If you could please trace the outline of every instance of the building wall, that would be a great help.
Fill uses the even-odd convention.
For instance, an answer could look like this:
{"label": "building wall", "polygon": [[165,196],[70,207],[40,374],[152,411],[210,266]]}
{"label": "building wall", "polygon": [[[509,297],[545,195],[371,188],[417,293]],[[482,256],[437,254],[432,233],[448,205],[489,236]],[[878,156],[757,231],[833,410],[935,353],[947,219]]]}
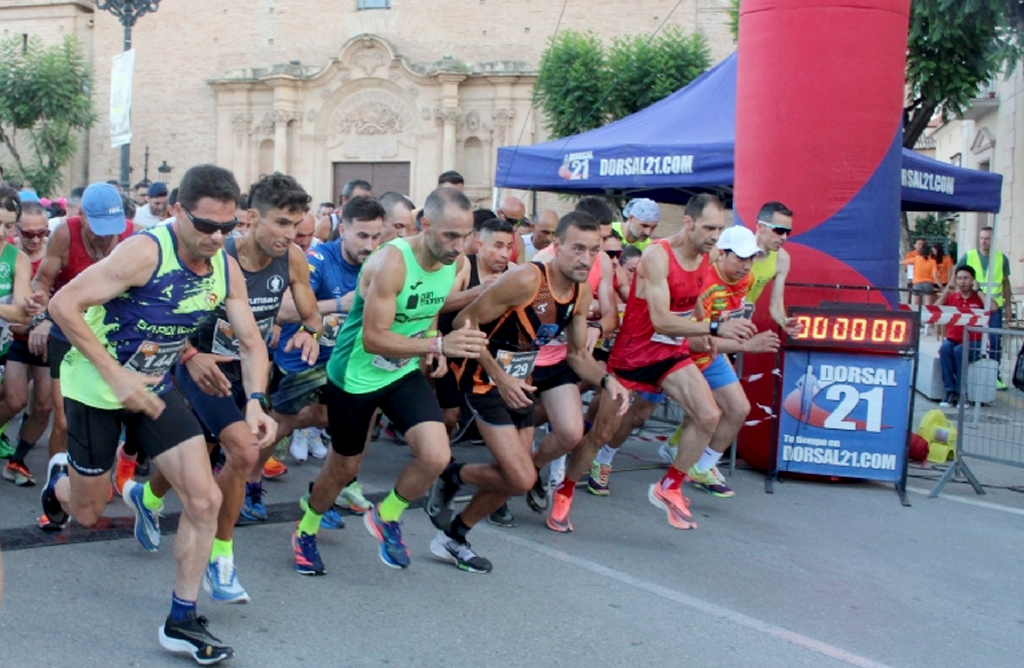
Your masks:
{"label": "building wall", "polygon": [[[331,196],[331,159],[356,160],[349,141],[338,144],[329,127],[326,136],[320,131],[321,114],[345,106],[345,96],[372,89],[404,95],[405,111],[416,109],[414,129],[404,130],[398,155],[379,158],[412,160],[412,196],[421,202],[443,168],[483,167],[487,174],[466,174],[474,198],[488,200],[497,146],[520,140],[527,144],[545,139],[538,117],[530,111],[533,76],[539,57],[559,21],[562,4],[534,0],[445,0],[429,3],[416,0],[394,0],[387,10],[357,10],[358,0],[312,3],[299,0],[163,0],[156,13],[142,17],[133,30],[133,46],[137,49],[132,112],[132,182],[141,180],[143,147],[151,148],[149,179],[158,179],[155,167],[165,160],[173,169],[168,180],[173,186],[189,166],[206,161],[229,162],[244,183],[258,176],[261,166],[286,164],[318,200]],[[52,40],[63,30],[79,34],[95,61],[95,102],[102,119],[90,133],[85,155],[90,181],[118,177],[120,152],[110,148],[105,116],[109,98],[110,58],[122,49],[122,27],[110,13],[92,9],[92,3],[37,0],[0,0],[0,25],[5,32],[37,32]],[[586,3],[568,3],[559,27],[598,32],[609,44],[615,36],[650,33],[665,20],[677,0],[636,0],[628,5],[628,21],[621,2],[598,0]],[[682,0],[667,22],[689,32],[700,29],[709,39],[715,62],[735,49],[727,25],[729,0]],[[368,74],[352,59],[359,54],[352,41],[360,35],[374,35],[385,46],[388,62]],[[454,165],[444,165],[446,124],[456,136]],[[287,151],[272,147],[283,138],[289,143]],[[310,80],[318,71],[336,78]],[[461,73],[462,77],[443,77],[444,71]]]}

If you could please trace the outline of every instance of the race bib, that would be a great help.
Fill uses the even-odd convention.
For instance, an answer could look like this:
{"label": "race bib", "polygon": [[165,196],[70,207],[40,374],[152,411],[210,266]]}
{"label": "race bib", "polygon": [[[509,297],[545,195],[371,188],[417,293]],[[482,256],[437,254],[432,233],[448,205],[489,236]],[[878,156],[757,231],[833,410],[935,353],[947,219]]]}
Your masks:
{"label": "race bib", "polygon": [[[231,324],[223,319],[218,318],[213,334],[213,339],[211,347],[211,353],[240,360],[240,342],[235,338]],[[273,316],[257,321],[258,330],[265,343],[269,343],[272,333],[274,322]]]}
{"label": "race bib", "polygon": [[334,313],[323,316],[323,328],[320,343],[320,347],[332,347],[336,345],[337,337],[348,315],[344,313]]}
{"label": "race bib", "polygon": [[495,357],[496,360],[502,367],[507,374],[519,380],[524,380],[532,373],[539,351],[514,352],[503,350],[499,350]]}
{"label": "race bib", "polygon": [[[652,342],[669,345],[678,346],[682,345],[685,341],[685,337],[676,337],[664,335],[656,332],[651,338]],[[674,315],[688,319],[691,319],[693,315],[693,309],[683,312],[673,312]]]}
{"label": "race bib", "polygon": [[178,359],[186,344],[185,340],[161,343],[152,342],[147,340],[143,342],[124,365],[124,367],[143,374],[159,376],[164,376],[169,372]]}

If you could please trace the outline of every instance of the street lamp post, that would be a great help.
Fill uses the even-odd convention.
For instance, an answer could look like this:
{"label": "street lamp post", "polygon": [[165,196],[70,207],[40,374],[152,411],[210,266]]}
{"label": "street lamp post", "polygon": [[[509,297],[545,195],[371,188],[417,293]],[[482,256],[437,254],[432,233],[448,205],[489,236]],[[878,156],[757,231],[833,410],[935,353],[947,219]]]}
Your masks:
{"label": "street lamp post", "polygon": [[[111,12],[117,18],[124,28],[124,51],[131,50],[131,36],[132,28],[140,17],[146,14],[157,10],[160,0],[96,0],[96,5],[98,9]],[[120,181],[125,192],[130,192],[130,145],[127,143],[121,146]]]}

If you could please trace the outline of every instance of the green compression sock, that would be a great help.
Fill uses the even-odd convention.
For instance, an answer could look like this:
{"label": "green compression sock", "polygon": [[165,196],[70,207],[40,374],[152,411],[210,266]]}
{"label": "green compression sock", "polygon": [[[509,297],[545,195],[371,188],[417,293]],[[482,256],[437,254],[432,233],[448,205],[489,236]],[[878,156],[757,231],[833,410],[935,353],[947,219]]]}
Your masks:
{"label": "green compression sock", "polygon": [[148,510],[155,511],[161,511],[163,507],[163,499],[155,495],[151,488],[151,484],[148,480],[143,487],[143,504]]}
{"label": "green compression sock", "polygon": [[409,506],[410,502],[404,499],[393,489],[378,506],[378,513],[381,520],[387,522],[393,522],[399,520],[402,514]]}
{"label": "green compression sock", "polygon": [[307,506],[307,509],[299,523],[298,527],[298,531],[307,535],[316,535],[319,530],[321,521],[323,514],[316,513],[311,506]]}
{"label": "green compression sock", "polygon": [[212,545],[210,561],[212,562],[219,557],[224,557],[233,558],[233,540],[223,540],[215,538]]}

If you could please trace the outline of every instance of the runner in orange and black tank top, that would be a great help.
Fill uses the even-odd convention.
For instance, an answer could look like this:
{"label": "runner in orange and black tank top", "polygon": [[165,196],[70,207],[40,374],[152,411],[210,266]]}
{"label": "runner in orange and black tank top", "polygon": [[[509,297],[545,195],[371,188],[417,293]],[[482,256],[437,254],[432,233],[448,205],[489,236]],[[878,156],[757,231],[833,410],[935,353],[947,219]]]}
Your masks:
{"label": "runner in orange and black tank top", "polygon": [[[568,323],[578,303],[581,292],[577,283],[568,301],[560,302],[551,291],[547,264],[532,263],[541,274],[540,284],[533,298],[527,304],[510,310],[496,321],[482,325],[480,329],[488,335],[491,353],[510,375],[525,380],[531,376],[538,353],[542,347],[556,341]],[[484,394],[493,388],[493,384],[480,364],[474,360],[463,360],[455,370],[458,377],[460,390],[467,393]]]}

